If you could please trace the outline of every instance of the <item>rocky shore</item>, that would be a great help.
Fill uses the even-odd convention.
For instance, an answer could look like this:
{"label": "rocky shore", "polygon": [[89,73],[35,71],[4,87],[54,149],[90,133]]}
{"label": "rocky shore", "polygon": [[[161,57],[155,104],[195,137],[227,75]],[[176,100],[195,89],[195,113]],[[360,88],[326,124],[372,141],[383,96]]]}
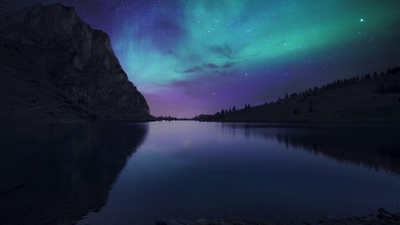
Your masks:
{"label": "rocky shore", "polygon": [[[355,216],[347,218],[322,217],[316,224],[327,225],[382,225],[391,224],[400,225],[400,213],[394,213],[387,211],[382,208],[377,209],[377,214],[371,214],[367,216]],[[246,220],[228,219],[209,220],[203,218],[193,221],[184,219],[180,219],[156,220],[154,225],[287,225],[310,225],[315,224],[308,221],[293,221],[288,223],[284,223],[280,221],[274,222],[267,221],[262,219],[250,219]]]}

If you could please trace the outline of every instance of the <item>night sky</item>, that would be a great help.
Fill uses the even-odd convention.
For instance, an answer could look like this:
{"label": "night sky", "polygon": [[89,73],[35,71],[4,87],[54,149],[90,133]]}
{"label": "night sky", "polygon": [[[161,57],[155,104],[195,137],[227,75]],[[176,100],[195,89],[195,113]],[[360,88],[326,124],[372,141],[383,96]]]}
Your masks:
{"label": "night sky", "polygon": [[65,0],[56,1],[36,0],[1,0],[0,12],[11,12],[39,2],[45,5],[56,2],[75,7],[79,16],[94,28],[103,30],[110,35],[114,51],[129,78],[148,101],[152,115],[161,116],[192,117],[201,113],[211,114],[234,106],[238,109],[243,108],[245,104],[258,105],[275,100],[279,97],[341,79],[367,73],[384,71],[389,67],[400,66],[400,0],[264,0],[161,0],[157,1],[143,0]]}

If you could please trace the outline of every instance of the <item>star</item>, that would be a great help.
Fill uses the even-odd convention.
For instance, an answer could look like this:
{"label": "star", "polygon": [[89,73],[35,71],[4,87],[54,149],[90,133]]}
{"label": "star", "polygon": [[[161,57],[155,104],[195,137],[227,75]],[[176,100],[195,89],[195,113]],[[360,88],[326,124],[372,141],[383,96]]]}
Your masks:
{"label": "star", "polygon": [[[93,28],[105,31],[110,37],[113,50],[128,78],[146,98],[152,115],[168,115],[185,118],[191,118],[200,114],[212,114],[216,111],[236,105],[249,104],[254,106],[261,102],[275,101],[287,92],[300,91],[340,79],[352,77],[360,73],[367,73],[375,70],[379,72],[399,65],[397,53],[400,48],[400,30],[396,28],[400,21],[399,12],[400,0],[377,1],[373,0],[344,0],[326,1],[314,0],[292,1],[292,4],[283,4],[287,1],[246,1],[240,0],[218,1],[192,1],[170,0],[166,1],[124,0],[59,0],[57,1],[75,7],[77,14]],[[0,14],[15,11],[39,2],[46,6],[54,0],[2,0],[0,4]]]}

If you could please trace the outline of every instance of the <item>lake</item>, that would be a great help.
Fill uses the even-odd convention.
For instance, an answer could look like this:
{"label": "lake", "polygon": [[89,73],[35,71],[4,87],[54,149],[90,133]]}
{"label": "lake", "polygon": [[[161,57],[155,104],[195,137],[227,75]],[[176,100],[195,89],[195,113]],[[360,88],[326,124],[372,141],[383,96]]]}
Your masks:
{"label": "lake", "polygon": [[323,216],[345,217],[374,214],[379,207],[395,212],[400,212],[400,127],[387,125],[319,125],[240,123],[206,123],[191,121],[171,122],[67,124],[57,125],[9,125],[0,127],[0,224],[67,224],[75,221],[79,224],[154,224],[155,220],[194,220],[202,218],[211,219],[264,219],[272,222],[309,221],[313,223]]}

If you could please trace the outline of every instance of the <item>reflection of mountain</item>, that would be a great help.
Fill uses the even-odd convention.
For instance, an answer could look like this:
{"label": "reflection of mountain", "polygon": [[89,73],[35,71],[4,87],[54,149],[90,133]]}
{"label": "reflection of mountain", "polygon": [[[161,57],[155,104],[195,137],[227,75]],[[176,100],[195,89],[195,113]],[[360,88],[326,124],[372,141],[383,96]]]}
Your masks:
{"label": "reflection of mountain", "polygon": [[258,136],[262,136],[267,139],[274,139],[281,143],[294,148],[300,148],[318,154],[322,154],[341,162],[349,162],[353,164],[366,166],[369,168],[382,169],[390,173],[400,175],[400,141],[399,126],[338,126],[330,125],[325,126],[321,125],[295,125],[291,126],[287,125],[233,124],[225,124],[224,127],[232,129],[243,129],[246,136],[250,137],[253,135]]}
{"label": "reflection of mountain", "polygon": [[87,214],[89,210],[99,210],[106,203],[109,191],[121,170],[126,164],[128,158],[132,155],[145,139],[148,127],[144,124],[73,124],[69,125],[21,126],[0,127],[0,224],[71,224],[78,219]]}

